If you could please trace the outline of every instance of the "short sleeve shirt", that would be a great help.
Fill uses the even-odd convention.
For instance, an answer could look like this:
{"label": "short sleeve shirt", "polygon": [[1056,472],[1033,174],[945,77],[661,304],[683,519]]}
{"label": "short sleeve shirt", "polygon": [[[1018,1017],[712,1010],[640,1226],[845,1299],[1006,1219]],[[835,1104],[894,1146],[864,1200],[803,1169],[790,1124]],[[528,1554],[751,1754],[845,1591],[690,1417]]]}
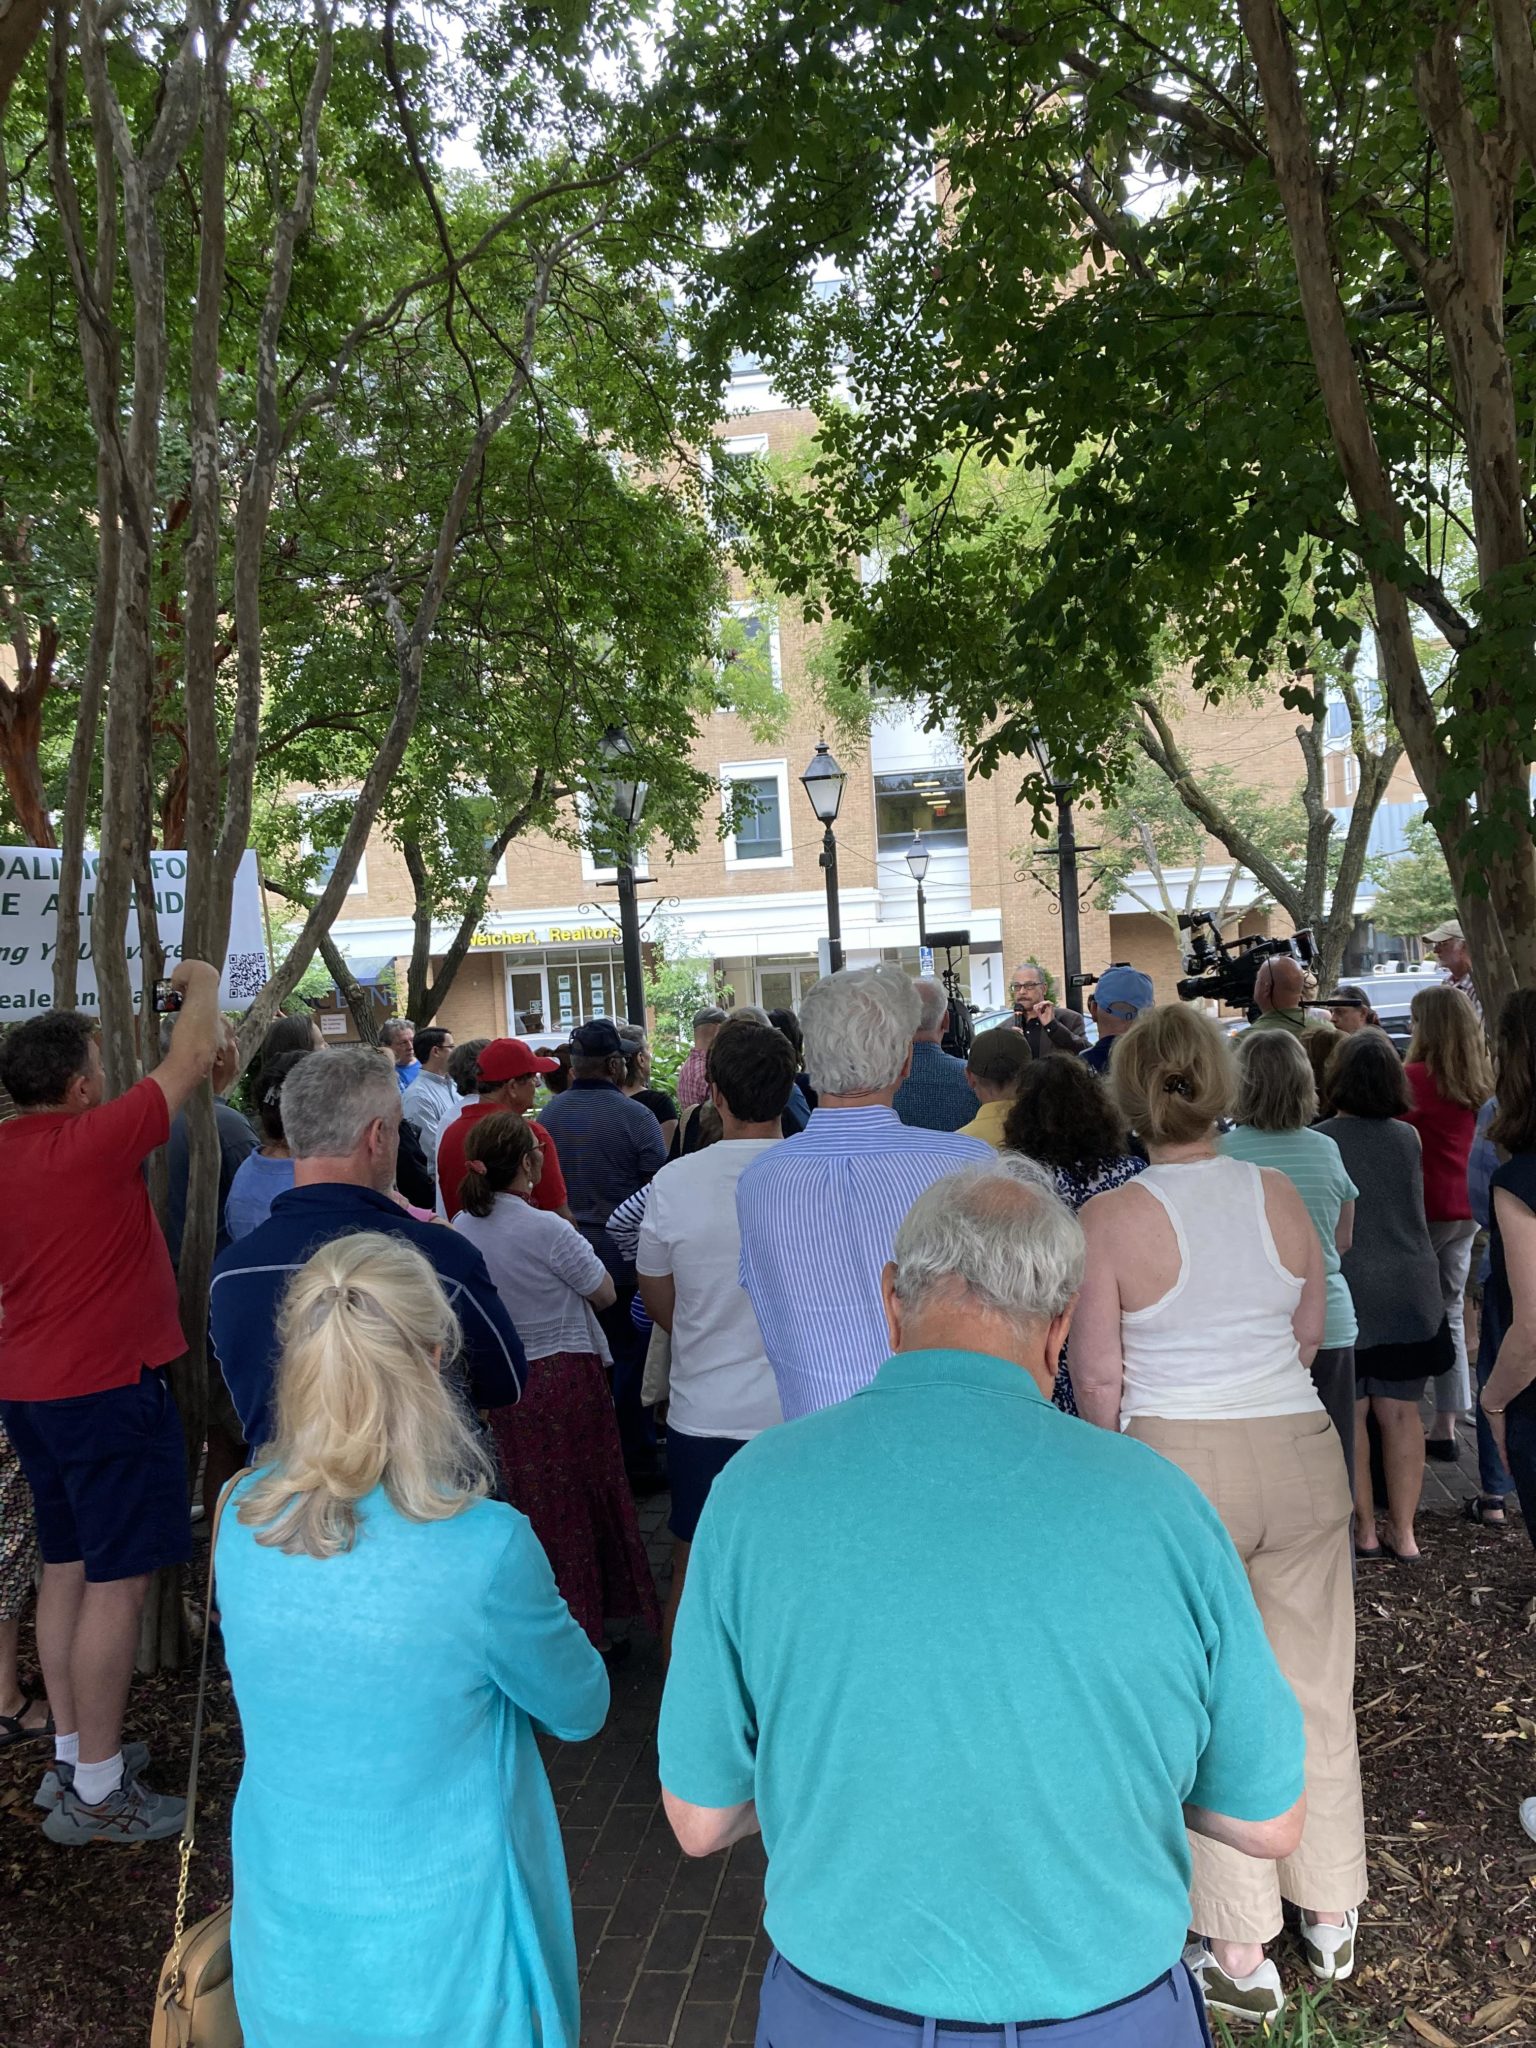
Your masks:
{"label": "short sleeve shirt", "polygon": [[635,1262],[639,1275],[673,1278],[676,1294],[671,1343],[668,1427],[692,1435],[747,1439],[782,1419],[777,1389],[750,1300],[740,1282],[740,1236],[736,1212],[736,1185],[743,1171],[777,1141],[771,1140],[725,1140],[664,1166],[647,1191]]}
{"label": "short sleeve shirt", "polygon": [[1055,1411],[1019,1366],[977,1353],[934,1349],[888,1359],[870,1385],[837,1406],[761,1434],[716,1479],[692,1548],[659,1729],[661,1782],[681,1800],[716,1809],[755,1799],[768,1859],[766,1929],[791,1965],[844,1993],[911,2012],[978,2023],[1071,2017],[1134,1994],[1178,1962],[1187,1926],[1190,1867],[1183,1802],[1253,1821],[1286,1813],[1303,1789],[1301,1711],[1276,1666],[1240,1562],[1214,1511],[1184,1474],[1131,1440]]}
{"label": "short sleeve shirt", "polygon": [[78,1115],[32,1111],[0,1125],[0,1176],[11,1197],[0,1235],[0,1400],[49,1401],[100,1392],[136,1382],[143,1367],[167,1363],[187,1349],[179,1318],[175,1275],[141,1168],[151,1153],[168,1140],[170,1121],[166,1098],[153,1079],[145,1079],[119,1097]]}
{"label": "short sleeve shirt", "polygon": [[1358,1199],[1360,1191],[1350,1179],[1335,1139],[1311,1127],[1289,1132],[1268,1132],[1240,1125],[1218,1141],[1223,1154],[1282,1172],[1296,1186],[1316,1230],[1322,1247],[1326,1284],[1326,1316],[1323,1347],[1331,1349],[1354,1345],[1358,1332],[1354,1305],[1336,1244],[1336,1228],[1343,1204]]}

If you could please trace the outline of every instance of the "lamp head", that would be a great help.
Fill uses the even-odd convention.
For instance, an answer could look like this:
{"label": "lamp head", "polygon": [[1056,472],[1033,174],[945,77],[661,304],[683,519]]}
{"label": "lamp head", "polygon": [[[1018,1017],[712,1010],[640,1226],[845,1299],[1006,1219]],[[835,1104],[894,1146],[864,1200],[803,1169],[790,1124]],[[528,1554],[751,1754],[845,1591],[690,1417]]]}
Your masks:
{"label": "lamp head", "polygon": [[823,825],[829,827],[836,822],[847,777],[830,753],[826,742],[818,742],[815,756],[800,778],[816,816]]}

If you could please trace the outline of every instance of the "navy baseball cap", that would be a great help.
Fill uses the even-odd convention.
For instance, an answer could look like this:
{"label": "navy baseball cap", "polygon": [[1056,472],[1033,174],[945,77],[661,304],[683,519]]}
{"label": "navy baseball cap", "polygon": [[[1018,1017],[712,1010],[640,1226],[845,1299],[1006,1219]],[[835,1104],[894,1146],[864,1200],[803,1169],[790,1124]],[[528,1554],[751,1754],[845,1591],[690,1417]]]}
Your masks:
{"label": "navy baseball cap", "polygon": [[569,1042],[573,1053],[579,1057],[604,1058],[624,1055],[624,1047],[615,1023],[608,1019],[595,1019],[581,1025],[572,1031]]}
{"label": "navy baseball cap", "polygon": [[1156,999],[1153,982],[1147,975],[1125,964],[1117,964],[1109,967],[1100,975],[1092,991],[1094,1000],[1100,1010],[1109,1012],[1122,1020],[1134,1020],[1142,1011],[1155,1007]]}

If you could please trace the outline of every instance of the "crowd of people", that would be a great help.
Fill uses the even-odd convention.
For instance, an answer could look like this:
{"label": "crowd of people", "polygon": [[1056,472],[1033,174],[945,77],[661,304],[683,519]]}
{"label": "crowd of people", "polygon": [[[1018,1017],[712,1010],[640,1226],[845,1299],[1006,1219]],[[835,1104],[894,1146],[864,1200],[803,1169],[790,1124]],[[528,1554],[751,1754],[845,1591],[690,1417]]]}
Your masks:
{"label": "crowd of people", "polygon": [[[1182,2048],[1208,2039],[1204,2012],[1268,2022],[1287,2000],[1272,1944],[1289,1900],[1318,1983],[1353,1974],[1368,1876],[1354,1697],[1356,1575],[1415,1562],[1425,1455],[1453,1456],[1476,1407],[1480,1523],[1536,1522],[1536,990],[1510,996],[1486,1041],[1473,987],[1452,956],[1447,983],[1418,993],[1405,1061],[1350,983],[1316,1006],[1287,956],[1260,971],[1251,1027],[1237,1036],[1122,963],[1097,978],[1084,1015],[1054,1003],[1038,962],[1014,971],[1012,1022],[946,1051],[947,993],[888,964],[825,977],[792,1012],[701,1010],[673,1094],[655,1085],[645,1033],[597,1018],[554,1051],[391,1021],[379,1046],[327,1048],[307,1016],[273,1026],[250,1079],[251,1122],[223,1101],[202,1510],[216,1516],[217,1607],[246,1750],[233,1827],[235,1995],[250,2048],[579,2040],[575,1954],[560,1836],[535,1737],[593,1735],[635,1628],[660,1633],[669,1665],[658,1741],[665,1808],[689,1855],[763,1833],[770,1937],[759,2042],[923,2043],[950,2036]],[[188,1180],[187,1103],[205,1078],[222,1098],[238,1066],[212,967],[185,962],[157,1068],[109,1103],[91,1020],[59,1012],[16,1026],[0,1044],[0,1158],[28,1188],[27,1221],[0,1238],[0,1745],[51,1744],[36,1796],[53,1843],[131,1845],[180,1833],[185,1808],[123,1726],[149,1577],[192,1555],[192,1472],[168,1368],[188,1350],[175,1283]],[[664,1614],[640,1536],[635,1497],[667,1487],[674,1561]],[[23,1691],[18,1632],[41,1560],[35,1636],[46,1698]],[[164,1230],[144,1169],[165,1148]]]}

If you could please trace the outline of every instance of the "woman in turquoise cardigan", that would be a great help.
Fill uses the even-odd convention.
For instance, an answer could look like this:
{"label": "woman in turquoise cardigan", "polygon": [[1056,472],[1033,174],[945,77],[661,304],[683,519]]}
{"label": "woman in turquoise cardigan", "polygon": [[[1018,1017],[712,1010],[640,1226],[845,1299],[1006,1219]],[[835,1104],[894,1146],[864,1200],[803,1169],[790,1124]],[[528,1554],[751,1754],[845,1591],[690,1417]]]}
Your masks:
{"label": "woman in turquoise cardigan", "polygon": [[600,1729],[609,1704],[605,1666],[559,1596],[545,1556],[521,1513],[489,1499],[486,1460],[439,1368],[458,1340],[453,1314],[427,1261],[400,1239],[358,1233],[323,1246],[294,1279],[285,1302],[274,1442],[228,1504],[217,1544],[218,1603],[247,1757],[232,1820],[234,1993],[249,2048],[578,2048],[578,1988],[568,1884],[557,1819],[534,1734],[584,1741]]}

